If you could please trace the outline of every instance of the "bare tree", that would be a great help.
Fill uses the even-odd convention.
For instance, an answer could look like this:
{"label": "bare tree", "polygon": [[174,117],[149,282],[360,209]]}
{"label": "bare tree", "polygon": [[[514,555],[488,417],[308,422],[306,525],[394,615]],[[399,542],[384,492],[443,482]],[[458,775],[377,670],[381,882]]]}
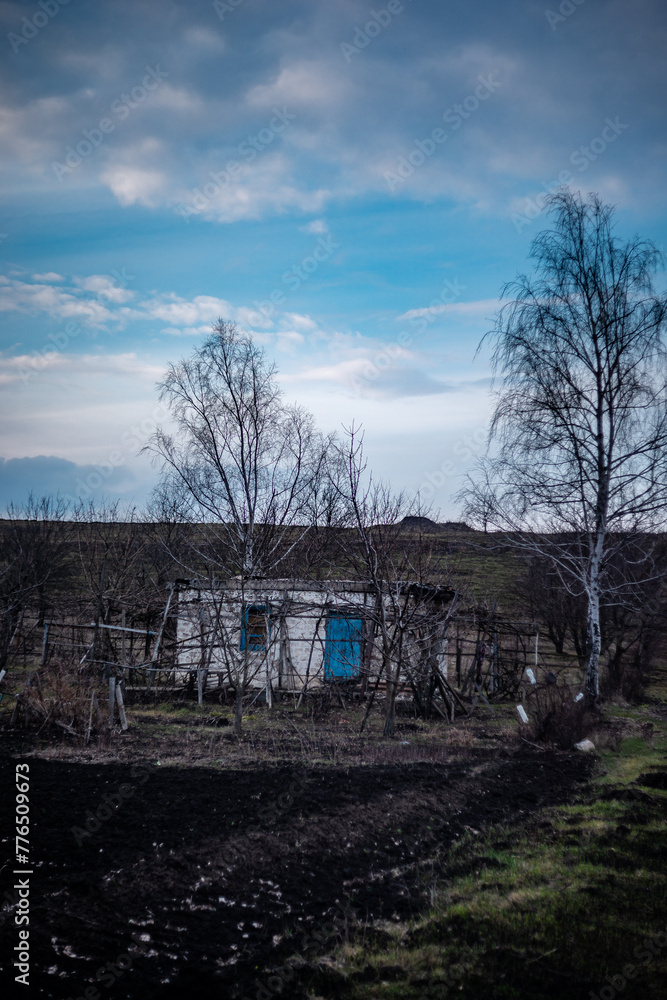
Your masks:
{"label": "bare tree", "polygon": [[[363,436],[353,426],[347,433],[347,440],[337,445],[337,460],[330,465],[336,488],[343,502],[338,541],[345,562],[355,574],[370,584],[374,595],[374,607],[366,615],[372,631],[367,641],[375,643],[380,661],[379,677],[384,677],[386,684],[384,736],[394,736],[396,703],[401,674],[423,666],[410,663],[410,649],[419,648],[428,661],[444,642],[455,592],[437,585],[439,570],[434,546],[428,543],[420,527],[428,514],[418,497],[412,499],[404,492],[394,494],[387,483],[377,482],[368,474],[363,449]],[[416,524],[416,529],[408,530],[406,520]],[[442,597],[447,589],[447,600],[443,603]]]}
{"label": "bare tree", "polygon": [[520,600],[531,618],[540,624],[540,630],[552,643],[557,654],[563,654],[569,642],[573,645],[581,666],[585,668],[587,661],[587,625],[586,604],[583,594],[574,594],[564,586],[560,577],[551,560],[536,555],[529,559],[525,574],[519,579],[517,589]]}
{"label": "bare tree", "polygon": [[[76,604],[70,612],[80,623],[95,624],[93,641],[86,658],[90,661],[115,662],[119,660],[119,645],[108,625],[122,625],[147,631],[145,637],[139,637],[144,649],[135,650],[137,659],[142,662],[149,659],[152,630],[156,627],[166,600],[166,575],[155,550],[150,530],[133,507],[125,508],[117,501],[102,503],[80,502],[72,513],[78,559],[79,585]],[[135,640],[131,634],[133,659]]]}
{"label": "bare tree", "polygon": [[585,596],[588,634],[585,689],[590,702],[598,699],[602,602],[628,601],[637,582],[633,574],[621,573],[629,541],[635,549],[638,535],[663,523],[667,504],[667,390],[664,335],[666,296],[654,292],[653,277],[662,259],[654,243],[636,238],[623,243],[614,235],[613,210],[593,194],[586,200],[563,189],[549,200],[555,228],[539,233],[532,245],[533,277],[522,275],[503,290],[512,300],[499,312],[493,336],[496,404],[491,434],[496,451],[487,455],[460,494],[468,517],[484,513],[489,523],[509,531],[512,544],[547,558],[568,590]]}
{"label": "bare tree", "polygon": [[[609,601],[604,593],[600,608],[601,652],[606,668],[606,676],[600,689],[607,693],[621,693],[628,699],[641,693],[655,657],[664,619],[664,587],[656,585],[658,580],[664,580],[667,556],[665,537],[661,534],[649,538],[642,536],[626,540],[625,544],[610,561],[606,574],[608,579],[614,577],[619,585],[612,590]],[[540,623],[540,631],[552,642],[557,653],[562,654],[571,646],[584,670],[588,660],[587,608],[584,594],[576,594],[566,588],[550,560],[535,556],[529,560],[526,573],[519,583],[519,594],[530,615]]]}
{"label": "bare tree", "polygon": [[[312,416],[301,408],[286,405],[276,379],[276,369],[250,337],[231,323],[220,319],[210,337],[187,358],[169,367],[158,388],[170,409],[176,432],[160,428],[149,447],[162,463],[162,480],[155,497],[155,507],[190,526],[178,558],[185,573],[209,579],[210,583],[235,577],[245,615],[245,582],[254,577],[274,575],[301,543],[315,514],[321,492],[326,444],[315,428]],[[242,638],[230,659],[230,677],[236,693],[235,730],[240,734],[244,696],[250,681],[253,661]]]}
{"label": "bare tree", "polygon": [[0,527],[0,669],[6,665],[11,649],[17,647],[21,636],[26,640],[30,634],[43,627],[46,615],[61,597],[70,576],[71,568],[68,552],[67,504],[61,498],[37,497],[30,495],[24,504],[11,504]]}

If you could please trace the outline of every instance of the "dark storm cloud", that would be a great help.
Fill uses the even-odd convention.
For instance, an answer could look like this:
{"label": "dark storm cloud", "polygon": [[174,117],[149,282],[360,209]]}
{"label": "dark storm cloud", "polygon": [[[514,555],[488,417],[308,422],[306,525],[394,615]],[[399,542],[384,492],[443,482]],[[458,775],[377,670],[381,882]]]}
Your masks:
{"label": "dark storm cloud", "polygon": [[[413,198],[450,197],[495,212],[523,194],[526,183],[551,182],[562,166],[585,188],[585,170],[572,166],[571,157],[598,136],[608,115],[628,125],[618,143],[606,153],[610,193],[641,201],[654,179],[664,147],[661,61],[667,39],[663,3],[584,0],[567,16],[533,3],[400,3],[376,5],[374,20],[366,3],[250,0],[226,5],[122,1],[87,5],[68,3],[24,40],[41,8],[31,3],[4,4],[0,10],[4,47],[4,154],[17,189],[32,185],[59,193],[69,184],[110,189],[120,203],[176,209],[231,161],[239,164],[241,175],[212,194],[205,211],[220,222],[287,210],[316,211],[333,199],[369,193],[394,194],[389,178],[407,161],[397,193]],[[292,114],[289,126],[265,142],[275,108]],[[474,97],[482,79],[494,81],[493,91],[484,102]],[[434,129],[444,130],[446,140],[429,154]]]}

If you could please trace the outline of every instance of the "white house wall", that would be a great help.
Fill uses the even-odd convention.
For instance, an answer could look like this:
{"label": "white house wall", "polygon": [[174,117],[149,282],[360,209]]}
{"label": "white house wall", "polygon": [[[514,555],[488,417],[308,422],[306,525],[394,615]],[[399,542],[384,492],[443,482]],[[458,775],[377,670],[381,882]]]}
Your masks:
{"label": "white house wall", "polygon": [[[328,611],[338,609],[352,612],[356,605],[360,610],[359,617],[363,619],[363,610],[373,599],[369,593],[344,591],[334,594],[320,590],[309,591],[269,590],[261,591],[254,589],[245,593],[245,604],[255,606],[269,605],[275,614],[269,643],[265,651],[247,651],[251,686],[262,687],[270,680],[273,686],[298,691],[307,683],[309,687],[322,682],[323,676],[326,618]],[[177,626],[178,670],[194,670],[206,665],[211,672],[227,675],[229,657],[241,659],[240,642],[242,615],[241,591],[227,591],[220,606],[218,641],[207,663],[202,657],[200,622],[203,618],[205,632],[210,636],[216,617],[216,601],[209,591],[194,590],[181,591]],[[287,599],[286,613],[280,613]]]}

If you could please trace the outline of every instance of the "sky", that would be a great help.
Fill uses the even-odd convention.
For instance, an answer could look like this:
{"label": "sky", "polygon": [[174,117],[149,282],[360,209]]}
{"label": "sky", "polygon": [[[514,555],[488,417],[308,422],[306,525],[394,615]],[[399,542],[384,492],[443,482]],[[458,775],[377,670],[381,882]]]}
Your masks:
{"label": "sky", "polygon": [[0,155],[2,178],[0,197],[0,506],[24,500],[29,492],[144,504],[160,472],[142,449],[168,417],[154,388],[167,364],[192,353],[218,317],[236,320],[275,358],[286,400],[309,408],[325,432],[361,424],[374,474],[432,503],[442,519],[457,517],[452,496],[485,444],[491,409],[489,352],[477,345],[493,324],[504,283],[529,267],[530,242],[548,223],[543,204],[562,182],[584,195],[593,190],[616,206],[619,236],[643,235],[664,246],[667,210],[665,109],[667,10],[664,0],[604,0],[435,2],[431,0],[221,0],[197,2],[158,0],[0,2]]}

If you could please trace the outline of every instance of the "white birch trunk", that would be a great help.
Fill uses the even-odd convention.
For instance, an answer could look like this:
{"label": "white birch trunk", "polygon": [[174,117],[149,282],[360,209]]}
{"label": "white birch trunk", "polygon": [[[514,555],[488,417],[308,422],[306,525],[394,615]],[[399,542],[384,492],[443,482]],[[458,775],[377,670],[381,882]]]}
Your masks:
{"label": "white birch trunk", "polygon": [[595,540],[590,562],[587,584],[587,604],[588,650],[585,686],[587,698],[590,703],[595,703],[599,697],[599,662],[601,651],[600,596],[600,573],[604,536],[603,532],[599,532]]}

